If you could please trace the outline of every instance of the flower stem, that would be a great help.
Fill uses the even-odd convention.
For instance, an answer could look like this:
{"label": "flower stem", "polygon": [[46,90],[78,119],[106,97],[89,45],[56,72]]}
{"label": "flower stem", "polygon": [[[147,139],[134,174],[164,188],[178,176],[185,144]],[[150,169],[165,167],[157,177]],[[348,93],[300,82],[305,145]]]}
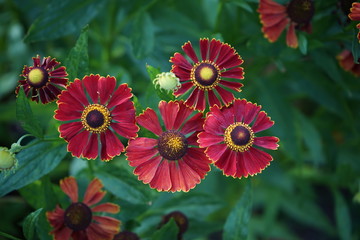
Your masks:
{"label": "flower stem", "polygon": [[22,240],[22,239],[15,237],[6,233],[0,231],[0,236],[2,236],[12,240]]}

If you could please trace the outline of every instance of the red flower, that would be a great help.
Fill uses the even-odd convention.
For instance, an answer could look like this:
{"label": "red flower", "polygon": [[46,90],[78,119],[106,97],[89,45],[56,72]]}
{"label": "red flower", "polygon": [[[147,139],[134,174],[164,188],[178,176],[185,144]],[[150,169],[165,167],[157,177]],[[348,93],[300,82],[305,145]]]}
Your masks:
{"label": "red flower", "polygon": [[17,95],[22,86],[26,95],[27,96],[31,95],[31,100],[34,101],[39,102],[39,100],[44,104],[54,101],[60,93],[61,91],[59,87],[65,88],[68,79],[64,77],[68,75],[64,66],[56,68],[60,63],[54,58],[49,57],[43,58],[42,62],[40,62],[40,58],[38,54],[37,57],[33,57],[33,66],[24,66],[21,76],[23,76],[25,80],[20,80],[15,92]]}
{"label": "red flower", "polygon": [[[261,107],[245,100],[236,99],[233,104],[228,107],[220,108],[217,106],[212,107],[207,115],[204,126],[204,131],[198,135],[200,147],[206,148],[205,153],[226,176],[232,176],[238,178],[245,177],[259,173],[270,164],[273,159],[271,155],[254,147],[254,145],[265,148],[275,150],[278,146],[277,142],[280,140],[276,137],[268,136],[256,137],[255,134],[269,128],[274,124],[263,110],[260,112]],[[252,126],[249,125],[253,122]]]}
{"label": "red flower", "polygon": [[69,143],[67,149],[73,156],[94,159],[100,156],[101,160],[109,160],[124,151],[124,145],[121,143],[116,134],[118,134],[126,138],[133,138],[137,136],[138,127],[135,124],[135,109],[133,103],[130,99],[132,96],[131,90],[126,84],[122,84],[115,90],[117,80],[113,77],[102,77],[98,75],[91,75],[83,77],[83,80],[75,79],[60,96],[57,102],[58,108],[55,112],[55,119],[66,122],[59,127],[60,136]]}
{"label": "red flower", "polygon": [[344,50],[336,57],[341,67],[346,71],[351,72],[354,76],[359,77],[360,75],[360,64],[356,64],[354,61],[354,58],[350,50]]}
{"label": "red flower", "polygon": [[174,95],[177,97],[184,95],[189,92],[190,95],[185,102],[186,105],[197,110],[205,111],[206,99],[210,106],[216,104],[220,106],[230,104],[234,99],[234,95],[229,91],[224,88],[228,88],[240,92],[243,85],[236,81],[229,81],[230,78],[237,79],[243,79],[244,75],[243,68],[238,66],[244,62],[234,48],[227,44],[214,39],[210,40],[205,38],[200,40],[201,62],[198,58],[190,42],[185,43],[182,47],[185,53],[191,60],[190,63],[181,53],[175,53],[169,61],[173,63],[171,71],[180,79],[181,87],[174,91]]}
{"label": "red flower", "polygon": [[210,169],[210,161],[206,156],[203,149],[198,148],[197,135],[202,129],[204,119],[201,113],[197,113],[191,116],[194,111],[190,109],[181,101],[173,101],[169,102],[161,101],[159,105],[160,114],[165,126],[165,130],[163,130],[154,110],[148,108],[136,118],[137,123],[155,134],[156,138],[139,137],[133,140],[130,140],[126,151],[127,158],[131,166],[135,167],[134,174],[138,175],[138,179],[142,181],[146,184],[150,184],[150,188],[155,188],[159,191],[188,191],[202,180]]}
{"label": "red flower", "polygon": [[286,38],[286,42],[289,47],[296,48],[298,47],[298,40],[295,31],[296,28],[306,32],[311,33],[311,26],[310,22],[314,14],[314,5],[313,0],[291,0],[287,6],[284,6],[275,2],[271,0],[260,0],[259,5],[258,11],[260,14],[260,20],[263,26],[262,31],[265,37],[271,42],[275,42],[286,27],[288,27],[287,32]]}
{"label": "red flower", "polygon": [[[353,1],[352,6],[350,9],[350,14],[349,12],[348,16],[352,21],[360,21],[360,3],[356,2],[354,2]],[[359,30],[358,35],[357,33],[357,37],[359,40],[360,43],[360,24],[359,22],[356,26]]]}
{"label": "red flower", "polygon": [[121,210],[118,205],[111,203],[104,203],[94,206],[102,200],[106,193],[105,191],[101,191],[103,185],[99,179],[94,179],[87,188],[84,198],[81,203],[78,199],[78,186],[75,177],[68,177],[60,181],[60,186],[63,192],[71,199],[71,203],[65,210],[57,205],[54,211],[48,211],[46,214],[48,220],[53,229],[50,234],[54,235],[54,240],[68,240],[71,238],[74,240],[96,240],[100,239],[107,240],[112,240],[114,236],[120,229],[120,221],[111,217],[94,215],[96,213],[103,212],[115,214]]}

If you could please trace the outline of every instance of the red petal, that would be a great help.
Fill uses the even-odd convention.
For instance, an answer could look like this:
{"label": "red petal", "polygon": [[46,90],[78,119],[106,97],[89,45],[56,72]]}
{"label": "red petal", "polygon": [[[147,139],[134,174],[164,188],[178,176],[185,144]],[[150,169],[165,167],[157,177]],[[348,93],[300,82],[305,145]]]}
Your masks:
{"label": "red petal", "polygon": [[204,149],[196,148],[189,148],[186,155],[182,158],[192,170],[193,169],[199,176],[202,180],[205,177],[206,173],[210,171],[210,164],[211,162],[205,154]]}
{"label": "red petal", "polygon": [[244,154],[241,152],[237,152],[236,155],[236,161],[237,165],[236,166],[237,170],[234,176],[234,177],[239,178],[244,177],[248,177],[248,175],[249,175],[244,163],[245,159],[244,158]]}
{"label": "red petal", "polygon": [[261,111],[258,116],[255,122],[252,127],[253,132],[256,133],[267,129],[274,125],[274,121],[271,120],[264,111]]}
{"label": "red petal", "polygon": [[200,111],[204,111],[206,109],[203,109],[199,108],[198,104],[197,104],[199,96],[199,95],[202,90],[200,90],[197,88],[195,88],[192,92],[188,98],[185,102],[185,104],[191,108],[193,108]]}
{"label": "red petal", "polygon": [[150,184],[150,187],[153,188],[157,189],[159,191],[169,191],[172,185],[171,181],[169,168],[169,164],[167,160],[163,160],[158,166],[156,171],[152,179],[149,184]]}
{"label": "red petal", "polygon": [[120,209],[119,205],[112,203],[107,202],[107,203],[100,204],[92,208],[92,212],[103,212],[115,214],[119,212],[120,210]]}
{"label": "red petal", "polygon": [[[85,231],[86,231],[86,238],[73,239],[76,240],[97,240],[101,239],[106,240],[112,240],[114,236],[117,233],[110,233],[106,231],[106,230],[101,227],[103,226],[95,223],[91,223]],[[81,232],[80,230],[79,232]]]}
{"label": "red petal", "polygon": [[233,104],[233,113],[235,117],[235,122],[243,122],[243,118],[244,118],[246,112],[245,110],[247,102],[245,99],[239,100],[240,99],[236,99]]}
{"label": "red petal", "polygon": [[32,58],[33,60],[34,66],[36,67],[40,67],[40,57],[38,54],[37,56]]}
{"label": "red petal", "polygon": [[201,111],[205,110],[206,101],[205,96],[205,95],[204,91],[200,91],[197,98],[197,107],[195,108],[200,109],[204,109],[199,111]]}
{"label": "red petal", "polygon": [[218,120],[213,114],[209,115],[208,115],[205,122],[204,129],[207,132],[211,133],[215,135],[223,135],[225,131],[225,129],[230,125],[227,125],[223,123],[219,122],[222,120]]}
{"label": "red petal", "polygon": [[190,41],[189,41],[183,45],[182,48],[184,51],[190,58],[194,63],[198,63],[199,61],[194,50]]}
{"label": "red petal", "polygon": [[158,143],[158,139],[144,138],[137,138],[133,140],[130,140],[128,145],[126,149],[126,154],[128,162],[129,160],[129,165],[135,167],[149,160],[159,153],[157,147]]}
{"label": "red petal", "polygon": [[[228,109],[224,108],[223,107],[220,111],[219,107],[215,106],[211,108],[210,109],[210,114],[214,116],[217,120],[219,122],[218,124],[224,129],[226,129],[230,124],[234,123],[234,121],[233,112]],[[223,133],[225,131],[222,131],[222,135]]]}
{"label": "red petal", "polygon": [[241,90],[241,86],[242,88],[243,84],[238,82],[233,82],[229,81],[221,80],[219,84],[229,88],[236,91],[240,92]]}
{"label": "red petal", "polygon": [[68,177],[61,180],[60,181],[60,187],[65,194],[70,197],[71,201],[74,203],[78,202],[78,185],[75,178],[73,177]]}
{"label": "red petal", "polygon": [[217,91],[221,99],[225,105],[229,105],[235,98],[233,94],[230,92],[222,88],[219,85],[214,88],[217,90]]}
{"label": "red petal", "polygon": [[256,145],[265,148],[273,150],[275,150],[277,149],[279,145],[277,144],[279,141],[280,140],[276,137],[272,136],[264,136],[262,137],[255,137],[254,140],[254,145]]}
{"label": "red petal", "polygon": [[57,229],[59,229],[63,227],[64,225],[64,217],[65,211],[58,206],[60,205],[56,205],[55,209],[52,211],[48,211],[46,212],[46,216],[51,226],[54,228],[53,232]]}
{"label": "red petal", "polygon": [[179,111],[179,104],[176,102],[171,101],[171,102],[168,103],[164,101],[160,101],[159,106],[160,113],[162,117],[165,127],[168,130],[172,130],[174,129],[174,125],[176,118],[177,115]]}
{"label": "red petal", "polygon": [[190,71],[186,69],[184,69],[176,65],[173,65],[173,67],[171,71],[172,72],[177,76],[175,77],[178,77],[181,83],[182,82],[187,81],[191,79],[191,71]]}
{"label": "red petal", "polygon": [[66,123],[59,126],[60,137],[64,138],[67,142],[68,141],[71,139],[83,129],[83,126],[81,122],[69,122],[71,123]]}
{"label": "red petal", "polygon": [[[78,79],[75,79],[74,82],[69,85],[68,84],[67,90],[72,96],[74,98],[78,100],[81,104],[86,106],[89,105],[89,101],[88,101],[86,96],[84,92],[84,90],[82,86],[82,82]],[[62,102],[62,95],[60,95],[59,103],[61,100]]]}
{"label": "red petal", "polygon": [[124,137],[129,139],[131,138],[135,138],[139,129],[139,127],[133,123],[119,122],[121,123],[111,123],[111,125],[110,125],[114,130],[116,133]]}
{"label": "red petal", "polygon": [[[226,78],[245,79],[244,78],[243,68],[241,67],[235,67],[237,68],[233,68],[225,71],[221,73],[221,77]],[[223,79],[222,81],[224,81]]]}
{"label": "red petal", "polygon": [[173,192],[180,191],[184,191],[186,192],[190,190],[190,188],[188,187],[184,178],[177,162],[178,161],[170,161],[169,164],[169,168],[171,181],[172,185],[169,191]]}
{"label": "red petal", "polygon": [[261,106],[257,106],[257,105],[250,102],[247,102],[246,106],[245,107],[245,112],[243,122],[246,124],[250,124],[255,118],[259,112],[261,108]]}
{"label": "red petal", "polygon": [[62,228],[53,230],[51,233],[54,235],[54,240],[70,239],[71,236],[73,232],[73,230],[69,228],[64,225]]}
{"label": "red petal", "polygon": [[121,103],[120,105],[116,105],[111,111],[111,116],[114,117],[115,120],[121,121],[125,121],[130,122],[135,120],[135,108],[133,102],[128,99],[126,101]]}
{"label": "red petal", "polygon": [[208,95],[208,99],[210,107],[215,105],[220,106],[221,106],[221,103],[218,98],[215,94],[214,91],[210,90],[208,92],[207,90]]}
{"label": "red petal", "polygon": [[274,14],[283,13],[287,11],[286,7],[273,1],[269,0],[260,0],[259,5],[258,12],[261,14]]}
{"label": "red petal", "polygon": [[222,44],[219,40],[213,39],[212,39],[210,43],[209,54],[209,60],[212,62],[214,62],[215,58],[217,57],[220,50]]}
{"label": "red petal", "polygon": [[105,105],[105,104],[113,93],[116,86],[116,81],[115,77],[112,77],[109,76],[105,77],[100,77],[100,79],[98,81],[98,86],[100,98],[100,104]]}
{"label": "red petal", "polygon": [[179,160],[178,163],[180,172],[181,172],[185,181],[185,191],[187,191],[195,187],[196,185],[196,184],[200,183],[201,179],[201,178],[196,171],[195,171],[183,160]]}
{"label": "red petal", "polygon": [[198,142],[200,147],[203,148],[213,145],[215,145],[219,143],[224,141],[224,137],[222,136],[214,135],[210,133],[206,132],[201,132],[198,136]]}
{"label": "red petal", "polygon": [[100,75],[95,75],[91,74],[90,76],[85,76],[83,79],[83,83],[86,90],[93,102],[94,103],[98,103],[99,93],[98,84],[99,78],[100,80]]}
{"label": "red petal", "polygon": [[71,104],[59,103],[58,106],[58,108],[55,112],[54,118],[60,121],[65,121],[80,120],[81,118],[82,112],[78,111],[79,110],[74,110],[74,106],[70,105]]}
{"label": "red petal", "polygon": [[131,93],[131,89],[129,88],[127,84],[121,84],[113,94],[107,106],[110,109],[115,106],[119,105],[127,101],[131,101],[129,99],[134,95]]}
{"label": "red petal", "polygon": [[186,93],[188,91],[193,87],[194,87],[194,85],[191,81],[189,82],[182,83],[180,88],[174,91],[174,95],[177,97],[182,95]]}
{"label": "red petal", "polygon": [[91,133],[90,138],[87,145],[84,149],[83,154],[82,154],[84,158],[91,159],[95,159],[97,158],[99,154],[98,143],[98,134]]}
{"label": "red petal", "polygon": [[265,37],[266,38],[271,42],[272,42],[276,41],[279,37],[280,35],[288,24],[289,23],[289,19],[288,18],[284,18],[279,24],[269,27],[265,27],[265,25],[262,29],[263,32]]}
{"label": "red petal", "polygon": [[248,151],[244,152],[244,162],[247,169],[250,175],[253,175],[259,173],[269,165],[272,160],[272,158],[269,154],[255,148],[251,147]]}
{"label": "red petal", "polygon": [[295,23],[292,22],[289,27],[287,33],[286,38],[286,42],[289,47],[296,48],[298,47],[298,42],[297,37],[295,33]]}
{"label": "red petal", "polygon": [[174,129],[179,129],[180,127],[186,120],[190,115],[190,114],[194,112],[193,110],[185,105],[183,101],[180,101],[178,102],[179,106],[179,110],[177,114],[176,119],[174,123]]}
{"label": "red petal", "polygon": [[102,161],[106,161],[110,160],[114,157],[121,154],[122,151],[124,151],[124,146],[116,136],[111,130],[106,130],[105,132],[101,133],[100,137],[101,145],[101,159]]}
{"label": "red petal", "polygon": [[243,62],[243,61],[238,53],[233,49],[232,50],[232,54],[229,54],[229,56],[227,56],[220,62],[218,62],[218,65],[220,69],[228,69],[234,67],[236,67],[242,64]]}
{"label": "red petal", "polygon": [[235,54],[235,50],[229,45],[225,43],[222,43],[221,49],[220,49],[218,58],[216,60],[216,64],[222,69],[224,67],[220,67],[225,62]]}
{"label": "red petal", "polygon": [[192,67],[193,67],[192,64],[189,63],[183,55],[179,53],[175,53],[173,57],[170,58],[170,62],[186,70],[191,71]]}
{"label": "red petal", "polygon": [[106,216],[94,216],[91,218],[97,222],[98,222],[100,227],[106,232],[114,235],[118,233],[120,229],[120,221],[114,218]]}
{"label": "red petal", "polygon": [[159,165],[163,158],[161,156],[157,156],[153,158],[147,161],[146,161],[135,168],[134,173],[134,174],[138,175],[138,179],[142,181],[144,182],[142,183],[148,184],[152,180]]}
{"label": "red petal", "polygon": [[84,110],[84,106],[78,101],[79,100],[75,98],[68,92],[70,91],[62,91],[60,97],[59,95],[59,100],[57,101],[58,105],[63,104],[68,104],[72,106],[73,111],[77,111],[82,112]]}
{"label": "red petal", "polygon": [[87,144],[89,138],[89,134],[90,134],[88,131],[84,130],[76,135],[70,139],[67,147],[67,150],[73,154],[71,155],[78,157],[78,158],[82,157],[83,150],[84,150]]}
{"label": "red petal", "polygon": [[260,16],[260,20],[263,26],[266,27],[271,27],[280,24],[280,22],[287,18],[287,16],[286,12],[280,12],[282,13],[272,14],[261,14]]}
{"label": "red petal", "polygon": [[185,123],[181,129],[181,134],[182,132],[185,136],[186,135],[193,132],[197,131],[201,131],[203,130],[203,126],[204,120],[201,113],[197,113],[191,118],[187,121]]}
{"label": "red petal", "polygon": [[200,39],[200,49],[202,60],[206,60],[207,58],[207,56],[209,48],[209,39],[205,38],[204,39]]}
{"label": "red petal", "polygon": [[214,162],[218,161],[222,156],[226,150],[227,149],[227,145],[225,144],[217,144],[215,145],[209,146],[205,151],[206,155]]}
{"label": "red petal", "polygon": [[149,108],[147,108],[144,112],[137,117],[136,118],[136,122],[140,125],[154,133],[158,136],[163,132],[161,127],[157,116],[154,110]]}
{"label": "red petal", "polygon": [[232,176],[236,175],[237,169],[237,163],[236,156],[236,152],[229,149],[227,149],[227,150],[219,160],[214,164],[217,166],[221,169],[222,169],[224,174],[227,176]]}
{"label": "red petal", "polygon": [[86,190],[84,197],[83,203],[89,206],[91,206],[101,201],[105,194],[105,193],[106,192],[102,191],[103,185],[101,181],[99,179],[95,178],[89,183],[89,184]]}

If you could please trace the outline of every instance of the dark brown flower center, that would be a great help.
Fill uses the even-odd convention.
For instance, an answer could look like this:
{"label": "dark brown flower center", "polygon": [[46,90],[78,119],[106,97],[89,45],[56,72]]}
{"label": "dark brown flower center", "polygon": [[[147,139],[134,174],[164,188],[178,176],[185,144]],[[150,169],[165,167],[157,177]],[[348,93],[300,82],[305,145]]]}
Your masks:
{"label": "dark brown flower center", "polygon": [[254,134],[250,126],[246,124],[237,122],[239,123],[236,123],[232,124],[226,128],[224,136],[224,140],[225,142],[231,150],[243,152],[248,150],[252,145],[254,140]]}
{"label": "dark brown flower center", "polygon": [[187,152],[188,144],[186,137],[181,133],[177,131],[173,130],[169,130],[167,131],[162,133],[158,140],[158,149],[161,156],[168,160],[178,160],[183,157],[186,153]]}
{"label": "dark brown flower center", "polygon": [[66,209],[64,217],[64,224],[71,229],[75,231],[79,231],[84,230],[90,225],[92,218],[92,212],[90,208],[86,205],[84,203],[78,202],[77,203],[73,203]]}
{"label": "dark brown flower center", "polygon": [[214,63],[207,60],[208,61],[203,61],[198,63],[192,68],[191,73],[191,78],[194,84],[198,87],[203,90],[206,90],[211,89],[217,86],[218,82],[219,82],[221,73],[219,67]]}
{"label": "dark brown flower center", "polygon": [[123,231],[115,235],[113,240],[140,240],[140,239],[137,234],[136,234],[132,232],[127,231]]}
{"label": "dark brown flower center", "polygon": [[85,108],[82,114],[81,119],[84,128],[89,131],[95,133],[99,133],[103,132],[107,130],[110,124],[111,120],[110,112],[105,106],[98,104],[91,104]]}
{"label": "dark brown flower center", "polygon": [[306,24],[310,22],[314,14],[314,4],[313,0],[292,0],[287,7],[287,11],[288,15],[292,21],[298,24]]}
{"label": "dark brown flower center", "polygon": [[48,82],[49,78],[48,72],[44,69],[40,67],[33,67],[28,74],[27,79],[28,84],[33,87],[36,88],[40,88],[45,85]]}

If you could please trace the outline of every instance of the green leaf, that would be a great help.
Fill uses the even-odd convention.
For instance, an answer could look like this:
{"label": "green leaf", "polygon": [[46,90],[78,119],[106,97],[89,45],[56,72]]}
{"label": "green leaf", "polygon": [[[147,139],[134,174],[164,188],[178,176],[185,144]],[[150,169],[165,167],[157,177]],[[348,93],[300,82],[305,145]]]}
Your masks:
{"label": "green leaf", "polygon": [[37,118],[34,116],[30,106],[29,101],[26,96],[23,88],[20,88],[17,98],[16,103],[16,115],[22,126],[26,131],[38,138],[42,138],[43,136],[43,131]]}
{"label": "green leaf", "polygon": [[67,153],[66,149],[65,144],[57,142],[44,142],[40,141],[32,146],[23,150],[16,155],[18,162],[18,167],[15,171],[15,173],[5,177],[4,173],[0,173],[0,197],[14,190],[19,189],[40,178],[54,169],[60,162],[64,158]]}
{"label": "green leaf", "polygon": [[299,34],[299,48],[301,53],[305,55],[307,54],[307,48],[308,44],[307,39],[304,34]]}
{"label": "green leaf", "polygon": [[24,222],[23,224],[23,228],[24,236],[25,236],[27,240],[38,239],[33,237],[37,236],[35,234],[35,229],[38,221],[39,215],[42,211],[43,209],[41,208],[33,212],[26,217]]}
{"label": "green leaf", "polygon": [[352,30],[354,31],[352,45],[352,53],[354,60],[355,63],[358,64],[359,64],[360,50],[360,45],[358,37],[357,39],[358,31],[357,29]]}
{"label": "green leaf", "polygon": [[87,25],[82,31],[75,45],[71,50],[65,62],[66,69],[69,75],[68,77],[70,81],[72,81],[76,78],[82,79],[89,71],[88,68],[89,64],[88,47],[88,31],[89,27]]}
{"label": "green leaf", "polygon": [[252,198],[251,181],[249,180],[241,197],[236,205],[230,213],[226,221],[224,226],[223,239],[226,240],[238,240],[247,239],[249,230],[248,230],[251,213],[252,207]]}
{"label": "green leaf", "polygon": [[[156,94],[158,95],[161,100],[169,101],[171,100],[175,100],[175,96],[172,93],[172,91],[167,91],[162,89],[154,84],[153,84]],[[159,74],[161,73],[160,68],[156,68],[151,66],[147,64],[146,67],[151,83],[156,78],[157,74]]]}
{"label": "green leaf", "polygon": [[154,240],[163,240],[178,239],[177,237],[179,230],[179,229],[174,219],[172,218],[171,218],[168,223],[167,223],[158,230],[154,232],[154,233],[151,239]]}
{"label": "green leaf", "polygon": [[141,182],[131,173],[124,169],[122,169],[113,165],[104,166],[102,170],[97,170],[94,175],[99,178],[102,182],[107,190],[119,198],[135,204],[147,203],[151,201],[151,198],[148,186],[145,185]]}
{"label": "green leaf", "polygon": [[33,23],[30,27],[25,39],[26,42],[34,42],[54,39],[79,31],[93,19],[101,10],[107,1],[88,0],[80,1],[64,0],[60,1],[52,0],[47,6],[42,13]]}
{"label": "green leaf", "polygon": [[351,227],[352,229],[351,219],[348,207],[343,196],[337,191],[334,192],[335,202],[335,213],[336,219],[337,231],[341,240],[350,240],[352,239],[351,234]]}
{"label": "green leaf", "polygon": [[250,13],[253,13],[253,10],[249,4],[244,0],[234,0],[230,2],[233,3],[238,6],[247,11]]}
{"label": "green leaf", "polygon": [[138,58],[142,58],[147,56],[153,51],[155,43],[155,39],[154,26],[151,17],[148,13],[141,11],[137,14],[133,24],[133,29],[131,37],[131,41],[134,55]]}

